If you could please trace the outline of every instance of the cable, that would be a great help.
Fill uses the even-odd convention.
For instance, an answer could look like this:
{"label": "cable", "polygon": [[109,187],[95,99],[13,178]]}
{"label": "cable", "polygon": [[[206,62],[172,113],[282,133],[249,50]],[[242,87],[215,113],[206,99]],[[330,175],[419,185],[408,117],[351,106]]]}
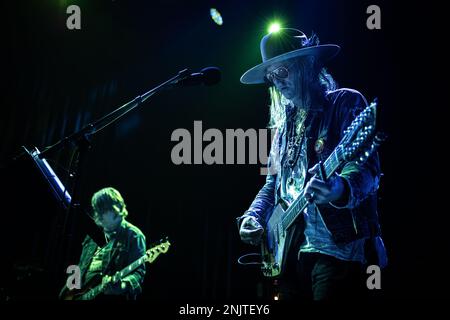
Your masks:
{"label": "cable", "polygon": [[264,263],[260,262],[242,262],[242,258],[243,259],[249,256],[261,256],[261,254],[259,253],[248,253],[250,254],[246,254],[238,258],[237,262],[242,265],[261,265]]}

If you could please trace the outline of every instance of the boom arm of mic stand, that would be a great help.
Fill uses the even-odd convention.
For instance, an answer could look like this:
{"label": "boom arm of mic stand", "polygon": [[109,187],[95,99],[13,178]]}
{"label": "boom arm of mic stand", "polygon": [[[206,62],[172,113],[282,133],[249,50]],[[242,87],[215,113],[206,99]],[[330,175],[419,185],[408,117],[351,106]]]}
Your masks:
{"label": "boom arm of mic stand", "polygon": [[88,136],[92,135],[108,126],[116,121],[126,114],[140,105],[151,96],[168,85],[184,77],[188,74],[188,69],[180,70],[177,75],[166,81],[154,88],[143,94],[138,96],[110,113],[95,121],[86,125],[80,130],[62,139],[56,143],[44,149],[39,155],[41,159],[51,152],[59,150],[69,144],[78,144],[79,141],[84,139]]}

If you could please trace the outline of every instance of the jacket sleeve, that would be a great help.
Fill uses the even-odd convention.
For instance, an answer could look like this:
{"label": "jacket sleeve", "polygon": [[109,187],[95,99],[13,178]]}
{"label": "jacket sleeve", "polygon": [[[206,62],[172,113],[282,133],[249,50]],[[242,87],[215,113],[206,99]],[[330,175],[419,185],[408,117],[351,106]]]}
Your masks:
{"label": "jacket sleeve", "polygon": [[[127,276],[122,279],[122,281],[127,283],[127,293],[134,296],[142,292],[142,284],[144,280],[146,269],[145,264],[143,264],[133,272]],[[131,263],[143,256],[146,252],[146,242],[144,234],[134,233],[131,237],[129,245],[129,263]]]}
{"label": "jacket sleeve", "polygon": [[247,211],[241,216],[237,218],[237,224],[239,229],[242,219],[248,216],[252,216],[256,218],[259,223],[264,226],[267,212],[270,209],[274,206],[275,198],[275,188],[276,180],[279,169],[279,163],[278,159],[279,151],[278,149],[280,136],[278,129],[274,136],[272,143],[268,161],[268,170],[265,183],[256,196],[254,200]]}
{"label": "jacket sleeve", "polygon": [[[351,209],[357,207],[371,194],[377,191],[379,183],[380,173],[380,167],[377,152],[369,157],[365,163],[357,166],[356,161],[350,161],[344,165],[339,175],[346,181],[348,191],[346,197],[348,200],[342,206],[329,203],[339,209],[344,208]],[[343,132],[351,123],[354,119],[367,105],[366,99],[358,92],[354,90],[347,90],[340,98],[338,109],[339,117],[341,120],[340,130],[342,139]]]}

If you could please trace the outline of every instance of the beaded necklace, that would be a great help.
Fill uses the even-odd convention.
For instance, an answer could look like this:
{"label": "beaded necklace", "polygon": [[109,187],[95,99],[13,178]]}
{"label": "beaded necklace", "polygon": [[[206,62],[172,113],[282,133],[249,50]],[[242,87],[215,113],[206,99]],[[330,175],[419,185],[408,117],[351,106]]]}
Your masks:
{"label": "beaded necklace", "polygon": [[285,156],[284,167],[289,167],[291,168],[295,166],[299,152],[299,148],[301,148],[302,142],[304,135],[305,127],[305,121],[307,117],[307,110],[301,109],[298,116],[300,119],[300,123],[298,127],[295,125],[295,119],[287,125],[287,140],[286,151]]}

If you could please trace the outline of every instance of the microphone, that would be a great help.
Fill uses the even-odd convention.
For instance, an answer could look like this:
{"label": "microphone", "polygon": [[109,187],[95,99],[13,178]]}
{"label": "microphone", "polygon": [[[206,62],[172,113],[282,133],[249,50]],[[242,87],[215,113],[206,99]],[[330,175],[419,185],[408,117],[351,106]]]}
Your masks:
{"label": "microphone", "polygon": [[174,82],[168,86],[173,86],[177,87],[181,86],[189,86],[203,84],[209,86],[216,84],[221,80],[221,73],[219,68],[215,67],[206,67],[199,72],[190,74]]}

